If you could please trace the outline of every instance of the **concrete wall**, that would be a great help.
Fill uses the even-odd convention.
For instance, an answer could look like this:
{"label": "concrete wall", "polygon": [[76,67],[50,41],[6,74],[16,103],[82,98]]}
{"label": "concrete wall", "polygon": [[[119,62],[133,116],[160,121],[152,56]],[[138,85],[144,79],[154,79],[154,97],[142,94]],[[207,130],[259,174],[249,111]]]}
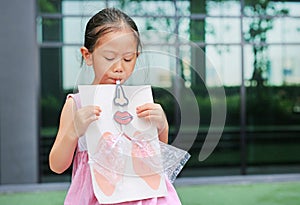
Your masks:
{"label": "concrete wall", "polygon": [[35,23],[36,5],[36,0],[30,0],[22,1],[20,0],[1,0],[0,13],[0,87],[1,94],[0,99],[0,184],[9,184],[34,183],[38,182],[38,112],[39,86],[39,60],[38,46],[36,40],[36,27]]}

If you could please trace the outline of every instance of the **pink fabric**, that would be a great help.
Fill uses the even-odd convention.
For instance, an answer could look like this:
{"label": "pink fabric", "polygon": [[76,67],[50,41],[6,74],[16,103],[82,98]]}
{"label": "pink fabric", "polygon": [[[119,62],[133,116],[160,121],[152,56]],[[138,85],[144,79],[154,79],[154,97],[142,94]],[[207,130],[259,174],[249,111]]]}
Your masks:
{"label": "pink fabric", "polygon": [[[88,156],[87,151],[80,151],[82,152],[77,152],[74,158],[73,165],[72,182],[71,184],[65,200],[65,205],[105,205],[99,203],[94,195],[91,178],[90,169],[88,163]],[[114,205],[180,205],[181,203],[175,189],[171,183],[167,179],[166,182],[168,192],[168,196],[164,197],[154,198],[128,202],[118,203]]]}
{"label": "pink fabric", "polygon": [[[104,204],[100,204],[97,200],[94,194],[93,189],[91,176],[90,169],[88,162],[88,154],[85,147],[81,146],[85,143],[79,143],[78,148],[75,155],[73,163],[73,167],[72,180],[71,184],[64,202],[65,205],[106,205]],[[114,205],[181,205],[180,200],[173,186],[170,182],[166,176],[166,184],[168,192],[168,195],[165,197],[154,198],[128,202],[118,203]],[[77,108],[80,108],[81,106],[79,94],[71,94],[67,96],[67,98],[71,97],[75,100]],[[83,135],[79,140],[85,140]]]}

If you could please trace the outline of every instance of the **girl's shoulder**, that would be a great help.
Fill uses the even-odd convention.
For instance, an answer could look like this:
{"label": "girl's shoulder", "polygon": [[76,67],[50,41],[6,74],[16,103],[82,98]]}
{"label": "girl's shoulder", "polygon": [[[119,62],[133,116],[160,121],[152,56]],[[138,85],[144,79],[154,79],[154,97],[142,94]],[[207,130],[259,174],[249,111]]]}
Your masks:
{"label": "girl's shoulder", "polygon": [[79,94],[68,94],[66,98],[65,102],[62,109],[61,116],[61,121],[67,121],[71,120],[74,116],[73,117],[74,111],[75,111],[80,108],[81,108],[81,106]]}
{"label": "girl's shoulder", "polygon": [[70,98],[74,100],[76,104],[77,109],[78,108],[81,108],[81,104],[80,95],[79,93],[74,93],[76,94],[68,94],[66,100],[70,99]]}

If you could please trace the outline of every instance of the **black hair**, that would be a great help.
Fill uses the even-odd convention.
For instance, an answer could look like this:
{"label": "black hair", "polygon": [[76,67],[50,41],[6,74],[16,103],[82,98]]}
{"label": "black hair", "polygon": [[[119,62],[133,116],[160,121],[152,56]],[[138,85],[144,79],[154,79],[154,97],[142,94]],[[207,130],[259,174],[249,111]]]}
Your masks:
{"label": "black hair", "polygon": [[141,45],[139,33],[138,29],[133,19],[123,12],[115,8],[105,8],[93,16],[88,22],[86,26],[84,41],[84,45],[88,50],[89,52],[93,52],[97,43],[99,38],[104,35],[110,32],[124,28],[124,26],[127,26],[132,29],[136,37],[137,41],[137,49],[138,51],[141,46]]}

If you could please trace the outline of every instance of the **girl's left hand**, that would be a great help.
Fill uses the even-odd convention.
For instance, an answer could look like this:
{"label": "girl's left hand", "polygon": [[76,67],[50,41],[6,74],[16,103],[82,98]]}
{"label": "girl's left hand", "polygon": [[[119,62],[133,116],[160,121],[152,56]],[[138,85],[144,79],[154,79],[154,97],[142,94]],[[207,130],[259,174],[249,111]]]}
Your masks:
{"label": "girl's left hand", "polygon": [[164,112],[160,104],[154,103],[146,103],[142,105],[137,107],[136,110],[137,116],[146,120],[148,120],[152,123],[154,123],[158,130],[159,134],[165,130],[166,129],[168,129],[168,123]]}

